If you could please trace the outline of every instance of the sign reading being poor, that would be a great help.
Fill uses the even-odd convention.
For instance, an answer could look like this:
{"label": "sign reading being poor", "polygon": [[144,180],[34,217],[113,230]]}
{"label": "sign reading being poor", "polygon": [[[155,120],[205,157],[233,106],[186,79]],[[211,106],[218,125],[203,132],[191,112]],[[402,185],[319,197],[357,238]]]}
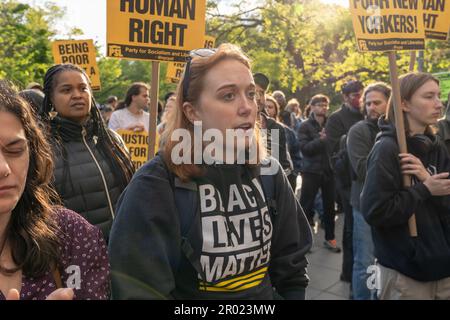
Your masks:
{"label": "sign reading being poor", "polygon": [[90,79],[92,88],[94,90],[101,90],[100,74],[96,59],[96,49],[92,40],[62,40],[53,42],[52,49],[55,64],[70,63],[77,65],[85,70]]}
{"label": "sign reading being poor", "polygon": [[426,37],[428,38],[440,40],[446,40],[449,32],[450,26],[450,0],[423,0],[423,17]]}
{"label": "sign reading being poor", "polygon": [[[174,62],[174,63],[170,62],[172,63],[168,63],[167,73],[166,74],[166,78],[169,82],[174,83],[178,83],[181,79],[181,77],[184,71],[185,63]],[[204,39],[204,44],[203,48],[214,48],[215,44],[215,38],[211,36],[205,36]]]}
{"label": "sign reading being poor", "polygon": [[203,37],[198,35],[205,35],[205,22],[206,0],[107,0],[107,55],[111,57],[163,61],[171,61],[184,62],[190,50],[201,47],[203,43]]}
{"label": "sign reading being poor", "polygon": [[[146,163],[148,158],[149,140],[149,134],[145,131],[136,132],[131,130],[119,129],[121,130],[117,130],[117,133],[120,134],[131,155],[131,159],[136,169],[140,168],[144,164]],[[159,143],[159,137],[160,136],[156,135],[155,149],[155,153],[157,152]]]}
{"label": "sign reading being poor", "polygon": [[423,19],[422,0],[350,0],[350,8],[358,46],[358,49],[363,52],[368,51],[420,50],[424,49],[425,42],[424,23]]}

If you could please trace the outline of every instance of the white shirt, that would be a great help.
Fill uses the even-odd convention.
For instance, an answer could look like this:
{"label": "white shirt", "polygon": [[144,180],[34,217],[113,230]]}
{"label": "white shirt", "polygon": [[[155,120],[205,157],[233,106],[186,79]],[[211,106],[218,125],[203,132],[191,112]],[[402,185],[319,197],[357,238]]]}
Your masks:
{"label": "white shirt", "polygon": [[113,130],[117,131],[119,129],[125,129],[131,126],[143,125],[146,131],[149,132],[149,113],[144,111],[139,115],[134,114],[127,109],[129,108],[125,108],[113,112],[109,121],[108,127]]}

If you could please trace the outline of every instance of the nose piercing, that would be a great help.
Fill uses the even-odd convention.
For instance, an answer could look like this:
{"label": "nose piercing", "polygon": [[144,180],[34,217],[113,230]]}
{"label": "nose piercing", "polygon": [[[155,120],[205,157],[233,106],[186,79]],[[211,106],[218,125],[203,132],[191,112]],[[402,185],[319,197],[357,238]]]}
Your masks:
{"label": "nose piercing", "polygon": [[10,172],[7,172],[4,176],[4,177],[8,177],[10,174]]}

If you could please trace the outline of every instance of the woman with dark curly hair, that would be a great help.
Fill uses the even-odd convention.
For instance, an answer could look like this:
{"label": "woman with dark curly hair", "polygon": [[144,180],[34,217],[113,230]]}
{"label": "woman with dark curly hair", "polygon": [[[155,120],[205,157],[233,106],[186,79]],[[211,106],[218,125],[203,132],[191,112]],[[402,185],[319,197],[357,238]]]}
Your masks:
{"label": "woman with dark curly hair", "polygon": [[56,206],[58,197],[50,184],[53,171],[53,163],[51,149],[32,114],[30,106],[12,89],[5,82],[0,82],[0,300],[7,299],[106,299],[109,295],[109,272],[106,245],[99,230],[91,225],[79,215],[60,206]]}
{"label": "woman with dark curly hair", "polygon": [[[46,122],[49,127],[52,142],[55,152],[54,185],[66,207],[79,213],[91,223],[100,227],[107,240],[110,228],[115,215],[115,205],[120,195],[127,185],[134,171],[132,163],[120,137],[111,130],[107,129],[96,106],[92,93],[88,77],[83,70],[73,64],[60,64],[52,67],[47,71],[44,81],[44,88],[45,96],[41,118]],[[50,118],[51,111],[57,113],[56,117]]]}

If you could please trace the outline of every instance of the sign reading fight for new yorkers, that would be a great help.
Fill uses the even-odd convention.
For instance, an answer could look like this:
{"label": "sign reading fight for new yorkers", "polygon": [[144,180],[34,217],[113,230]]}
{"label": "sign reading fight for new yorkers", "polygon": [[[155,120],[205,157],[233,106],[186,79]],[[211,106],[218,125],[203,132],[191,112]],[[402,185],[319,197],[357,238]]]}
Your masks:
{"label": "sign reading fight for new yorkers", "polygon": [[448,36],[450,27],[450,0],[423,0],[423,15],[425,31],[426,38],[441,40],[446,40]]}
{"label": "sign reading fight for new yorkers", "polygon": [[422,0],[350,0],[350,8],[359,51],[384,51],[407,50],[423,50],[425,43],[424,23],[423,19]]}
{"label": "sign reading fight for new yorkers", "polygon": [[90,79],[92,88],[94,90],[101,90],[100,74],[96,59],[96,49],[92,40],[62,40],[53,42],[52,47],[52,51],[54,58],[55,64],[68,63],[77,65],[85,70]]}
{"label": "sign reading fight for new yorkers", "polygon": [[189,51],[202,46],[205,32],[205,22],[206,0],[107,0],[107,53],[108,57],[161,61],[185,62]]}
{"label": "sign reading fight for new yorkers", "polygon": [[[146,163],[148,158],[149,140],[149,134],[145,131],[136,131],[121,129],[117,130],[117,132],[122,138],[129,151],[131,158],[136,170]],[[157,152],[159,143],[159,137],[160,136],[156,135],[155,149],[155,153]]]}
{"label": "sign reading fight for new yorkers", "polygon": [[[168,63],[167,73],[166,74],[166,78],[169,82],[174,83],[178,83],[181,79],[181,75],[182,75],[184,71],[185,63],[174,62],[174,63],[170,62],[172,63]],[[215,44],[215,38],[211,36],[205,36],[204,39],[204,44],[203,48],[214,48]]]}

